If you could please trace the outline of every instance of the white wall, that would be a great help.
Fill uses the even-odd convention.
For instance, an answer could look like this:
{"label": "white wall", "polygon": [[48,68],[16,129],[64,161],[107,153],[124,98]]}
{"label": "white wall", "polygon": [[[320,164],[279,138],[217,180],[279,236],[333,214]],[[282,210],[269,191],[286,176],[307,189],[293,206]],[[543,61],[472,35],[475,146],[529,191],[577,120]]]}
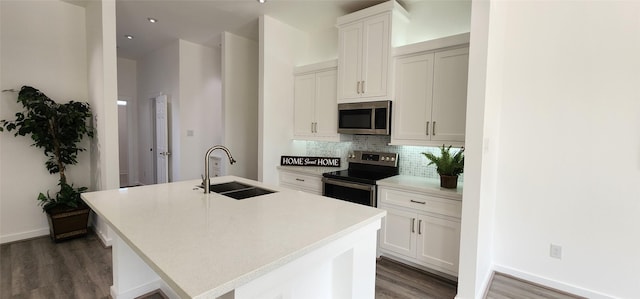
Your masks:
{"label": "white wall", "polygon": [[[495,227],[479,227],[479,234],[485,234],[492,230],[494,239],[492,252],[494,267],[498,270],[592,298],[636,298],[638,293],[637,283],[640,279],[640,240],[637,236],[640,210],[640,103],[637,87],[640,80],[640,39],[638,23],[640,4],[635,2],[537,1],[496,1],[491,4],[490,22],[499,22],[503,30],[489,33],[486,93],[496,95],[501,103],[485,111],[485,118],[497,116],[499,141],[488,145],[498,147],[495,193],[495,199],[481,197],[479,205],[495,200]],[[562,246],[562,260],[549,258],[550,243]],[[465,187],[473,180],[485,179],[481,178],[465,176]],[[501,60],[492,60],[491,56],[502,56]],[[475,297],[481,296],[481,290],[476,289]],[[465,204],[470,200],[465,189]],[[460,289],[467,289],[468,281]],[[474,23],[472,37],[477,29]]]}
{"label": "white wall", "polygon": [[175,160],[180,158],[179,137],[180,127],[178,122],[173,121],[179,118],[179,46],[179,40],[176,41],[152,52],[137,61],[138,103],[137,107],[138,113],[138,156],[139,168],[138,172],[140,184],[153,184],[155,180],[154,164],[155,154],[151,150],[154,146],[154,119],[152,99],[161,94],[168,94],[169,108],[169,132],[169,136],[171,141],[169,150],[173,154],[169,156],[170,174],[170,180],[178,179],[180,170]]}
{"label": "white wall", "polygon": [[[56,1],[35,2],[29,1],[0,1],[0,79],[0,89],[18,89],[23,85],[30,85],[41,90],[55,101],[65,102],[69,100],[88,101],[87,77],[85,9],[68,3]],[[48,234],[48,226],[46,218],[36,200],[39,192],[57,192],[58,176],[49,174],[44,165],[45,157],[42,151],[31,146],[30,137],[15,136],[7,131],[0,133],[0,233],[0,243],[8,242]],[[77,186],[89,186],[90,165],[88,152],[79,154],[79,164],[69,167],[67,177]],[[22,109],[16,101],[18,94],[3,92],[0,101],[0,119],[14,119],[14,114]],[[42,22],[26,16],[48,16]],[[89,149],[89,142],[85,141],[84,147]]]}
{"label": "white wall", "polygon": [[[226,32],[222,35],[222,89],[223,99],[222,106],[224,113],[224,123],[223,144],[228,147],[237,163],[227,167],[227,174],[253,179],[258,179],[258,103],[258,46],[254,41]],[[223,158],[223,163],[228,163],[227,159]]]}
{"label": "white wall", "polygon": [[[94,137],[91,141],[91,190],[99,190],[114,189],[119,187],[119,171],[117,93],[117,69],[115,25],[115,2],[107,0],[88,2],[86,8],[87,48],[88,87],[89,101],[92,107],[94,131]],[[97,234],[106,245],[110,245],[111,238],[108,226],[99,217],[93,216],[93,225]]]}
{"label": "white wall", "polygon": [[[120,139],[126,136],[127,146],[125,150],[120,144],[121,167],[120,172],[128,172],[128,180],[125,185],[134,185],[139,183],[138,176],[138,152],[137,143],[138,145],[137,124],[137,62],[134,60],[119,58],[117,59],[118,85],[118,98],[127,101],[127,105],[125,109],[126,113],[126,132],[118,134]],[[127,157],[126,165],[122,165],[122,151],[126,151]],[[119,120],[120,122],[120,113]]]}
{"label": "white wall", "polygon": [[[180,166],[180,180],[195,179],[199,178],[204,172],[204,155],[209,147],[222,143],[222,102],[221,79],[221,50],[217,48],[211,48],[186,41],[180,39],[179,46],[180,63],[179,67],[180,93],[180,137],[181,149]],[[243,117],[239,119],[245,121]]]}
{"label": "white wall", "polygon": [[407,28],[407,41],[409,44],[467,32],[469,32],[471,16],[471,0],[466,0],[446,1],[439,0],[435,1],[409,1],[405,7],[410,14],[410,23]]}
{"label": "white wall", "polygon": [[266,183],[279,184],[277,168],[281,155],[291,152],[293,147],[292,141],[293,131],[293,67],[299,65],[303,51],[298,48],[306,46],[306,35],[302,32],[269,16],[262,16],[259,21],[260,27],[260,65],[259,76],[260,112],[259,126],[260,130],[259,137],[259,160],[258,179]]}

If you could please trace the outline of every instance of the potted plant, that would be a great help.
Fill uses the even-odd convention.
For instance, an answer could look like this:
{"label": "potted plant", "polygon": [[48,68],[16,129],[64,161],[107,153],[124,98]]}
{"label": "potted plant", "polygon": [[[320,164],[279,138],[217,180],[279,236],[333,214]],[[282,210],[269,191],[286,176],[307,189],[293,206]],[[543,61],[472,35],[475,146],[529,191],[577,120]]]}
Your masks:
{"label": "potted plant", "polygon": [[464,172],[464,148],[462,148],[452,155],[451,150],[451,146],[446,147],[443,143],[441,149],[441,155],[438,157],[430,153],[421,153],[431,161],[428,165],[435,164],[437,172],[440,176],[440,186],[444,188],[457,188],[457,183],[458,175]]}
{"label": "potted plant", "polygon": [[67,166],[77,164],[78,153],[87,150],[78,145],[85,135],[93,138],[93,131],[86,121],[92,117],[89,103],[71,101],[63,104],[56,103],[39,90],[29,86],[23,86],[19,92],[17,102],[23,106],[24,110],[15,114],[16,120],[0,120],[0,131],[16,131],[14,136],[24,136],[29,135],[33,141],[32,146],[43,149],[47,159],[45,163],[46,169],[52,174],[58,173],[60,190],[53,195],[40,193],[37,199],[48,217],[51,237],[56,242],[62,240],[86,235],[90,208],[80,199],[80,193],[88,189],[85,187],[75,188],[68,181],[65,173]]}

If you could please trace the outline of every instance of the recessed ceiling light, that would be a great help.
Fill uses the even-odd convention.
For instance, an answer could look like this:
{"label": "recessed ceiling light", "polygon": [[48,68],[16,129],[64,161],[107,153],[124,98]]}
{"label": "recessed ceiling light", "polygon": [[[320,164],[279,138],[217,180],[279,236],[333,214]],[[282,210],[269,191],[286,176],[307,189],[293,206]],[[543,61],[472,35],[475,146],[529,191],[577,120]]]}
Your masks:
{"label": "recessed ceiling light", "polygon": [[151,23],[156,23],[157,21],[157,19],[149,17],[149,18],[146,19]]}
{"label": "recessed ceiling light", "polygon": [[260,3],[264,3],[267,1],[265,0],[256,0]]}
{"label": "recessed ceiling light", "polygon": [[126,38],[130,40],[132,40],[134,37],[131,35],[125,35],[125,39]]}

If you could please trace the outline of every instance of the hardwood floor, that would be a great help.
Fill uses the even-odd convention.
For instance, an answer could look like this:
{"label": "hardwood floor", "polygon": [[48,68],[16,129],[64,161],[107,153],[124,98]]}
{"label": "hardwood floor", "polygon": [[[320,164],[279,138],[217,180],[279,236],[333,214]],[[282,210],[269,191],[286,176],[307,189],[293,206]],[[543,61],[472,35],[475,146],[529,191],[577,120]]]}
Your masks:
{"label": "hardwood floor", "polygon": [[541,299],[545,298],[562,299],[584,299],[584,297],[569,294],[536,284],[508,275],[500,273],[494,273],[490,286],[484,298],[489,299],[507,299],[514,298]]}
{"label": "hardwood floor", "polygon": [[447,299],[454,298],[457,292],[457,283],[423,271],[405,265],[383,257],[377,261],[376,282],[376,299],[386,299],[390,298],[411,299],[417,298],[424,299]]}
{"label": "hardwood floor", "polygon": [[[55,244],[47,237],[0,245],[0,299],[34,298],[95,299],[110,298],[110,287],[112,283],[111,249],[103,247],[96,235],[90,233],[87,237]],[[431,299],[447,299],[455,297],[457,289],[456,283],[451,281],[382,257],[377,263],[376,288],[376,299]],[[580,298],[522,281],[512,277],[496,274],[485,298],[495,299],[512,298],[555,298],[559,299]],[[160,299],[165,298],[161,293],[153,292],[138,299]]]}
{"label": "hardwood floor", "polygon": [[112,284],[111,265],[111,249],[104,248],[93,233],[86,237],[56,244],[47,237],[39,238],[7,244],[0,246],[0,298],[4,299],[15,298],[109,298],[109,289]]}

